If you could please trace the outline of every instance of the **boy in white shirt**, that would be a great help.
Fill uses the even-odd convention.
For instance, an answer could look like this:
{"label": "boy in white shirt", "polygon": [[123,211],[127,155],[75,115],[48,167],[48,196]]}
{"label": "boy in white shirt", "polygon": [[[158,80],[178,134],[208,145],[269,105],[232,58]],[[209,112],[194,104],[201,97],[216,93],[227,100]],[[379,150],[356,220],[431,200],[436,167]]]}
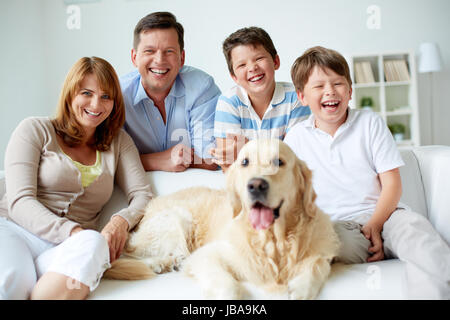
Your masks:
{"label": "boy in white shirt", "polygon": [[401,181],[398,167],[404,165],[395,143],[382,118],[374,112],[349,109],[348,104],[352,92],[349,68],[344,58],[336,51],[320,47],[315,47],[308,50],[294,62],[291,71],[291,76],[301,103],[310,106],[312,113],[309,119],[295,125],[287,134],[284,141],[289,145],[299,158],[303,160],[313,172],[313,183],[317,196],[317,205],[335,221],[340,220],[335,226],[342,242],[339,260],[348,263],[360,263],[381,260],[385,257],[396,257],[405,262],[408,281],[408,296],[412,298],[450,299],[450,248],[434,229],[427,219],[399,203],[401,195]]}

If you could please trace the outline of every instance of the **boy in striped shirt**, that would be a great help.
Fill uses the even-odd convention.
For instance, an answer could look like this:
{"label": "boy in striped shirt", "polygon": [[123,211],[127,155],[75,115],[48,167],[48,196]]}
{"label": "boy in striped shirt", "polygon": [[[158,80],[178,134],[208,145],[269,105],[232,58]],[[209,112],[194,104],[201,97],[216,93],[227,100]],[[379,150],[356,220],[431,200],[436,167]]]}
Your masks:
{"label": "boy in striped shirt", "polygon": [[230,35],[223,43],[223,50],[231,77],[238,84],[220,96],[216,107],[214,127],[214,135],[216,139],[216,148],[212,149],[213,162],[221,166],[224,171],[229,167],[236,158],[239,151],[248,140],[259,138],[274,138],[283,139],[288,129],[301,120],[306,118],[310,113],[309,107],[301,105],[297,98],[294,86],[290,83],[280,82],[275,82],[275,72],[280,66],[280,59],[269,35],[262,29],[257,27],[241,28]]}

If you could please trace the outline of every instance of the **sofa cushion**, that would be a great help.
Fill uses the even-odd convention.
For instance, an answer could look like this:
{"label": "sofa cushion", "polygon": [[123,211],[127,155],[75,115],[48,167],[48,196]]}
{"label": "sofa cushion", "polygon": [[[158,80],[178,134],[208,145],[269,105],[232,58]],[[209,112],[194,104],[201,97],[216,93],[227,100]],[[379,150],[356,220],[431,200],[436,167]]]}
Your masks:
{"label": "sofa cushion", "polygon": [[[395,259],[363,264],[348,265],[340,264],[334,264],[329,278],[317,298],[322,300],[337,299],[405,299],[404,276],[404,263]],[[147,280],[133,280],[127,281],[102,279],[98,288],[90,294],[89,299],[138,300],[148,299],[163,300],[199,300],[204,298],[199,285],[195,280],[185,276],[180,272],[172,272],[159,275]],[[249,283],[243,283],[248,293],[247,299],[256,299],[260,300],[273,299],[287,299],[287,294],[268,293]]]}

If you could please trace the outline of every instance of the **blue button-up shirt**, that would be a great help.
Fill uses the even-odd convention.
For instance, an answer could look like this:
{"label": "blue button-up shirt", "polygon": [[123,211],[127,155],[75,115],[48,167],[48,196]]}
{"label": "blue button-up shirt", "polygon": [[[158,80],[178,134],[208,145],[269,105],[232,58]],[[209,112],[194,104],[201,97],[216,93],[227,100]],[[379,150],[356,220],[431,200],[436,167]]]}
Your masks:
{"label": "blue button-up shirt", "polygon": [[137,70],[121,77],[120,81],[126,109],[126,120],[124,128],[131,136],[141,154],[160,152],[164,151],[179,143],[183,144],[194,149],[196,154],[204,159],[211,158],[208,151],[214,146],[214,138],[213,134],[214,124],[214,117],[217,100],[221,92],[211,76],[200,70],[189,66],[184,66],[180,71],[165,101],[166,121],[165,124],[158,109],[147,95],[141,82],[141,76]]}

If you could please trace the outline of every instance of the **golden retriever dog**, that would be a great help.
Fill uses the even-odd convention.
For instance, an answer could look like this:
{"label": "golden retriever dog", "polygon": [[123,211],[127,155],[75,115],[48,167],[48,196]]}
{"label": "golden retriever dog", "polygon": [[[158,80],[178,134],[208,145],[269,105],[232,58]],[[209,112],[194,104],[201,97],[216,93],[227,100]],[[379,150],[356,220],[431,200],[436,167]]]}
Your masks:
{"label": "golden retriever dog", "polygon": [[242,282],[249,282],[270,291],[288,291],[290,299],[314,299],[329,275],[331,261],[338,254],[339,241],[328,216],[315,205],[315,195],[311,181],[311,172],[303,162],[297,158],[287,145],[277,139],[269,140],[254,140],[247,143],[240,152],[237,159],[226,173],[226,190],[218,190],[202,187],[189,188],[170,195],[158,197],[150,201],[145,215],[135,230],[131,232],[125,250],[125,255],[131,257],[118,259],[105,274],[106,278],[123,279],[138,279],[151,277],[155,273],[167,272],[181,267],[186,274],[197,279],[206,298],[229,299],[241,299],[245,293]]}

